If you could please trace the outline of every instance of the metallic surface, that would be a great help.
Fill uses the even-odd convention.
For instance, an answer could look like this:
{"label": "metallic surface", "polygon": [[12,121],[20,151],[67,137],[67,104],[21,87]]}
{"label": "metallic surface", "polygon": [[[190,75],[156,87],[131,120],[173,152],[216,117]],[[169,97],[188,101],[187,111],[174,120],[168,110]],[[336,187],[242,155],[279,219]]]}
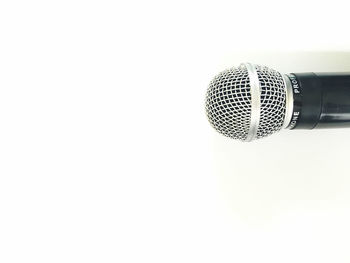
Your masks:
{"label": "metallic surface", "polygon": [[291,121],[293,113],[293,95],[292,84],[288,76],[284,75],[283,75],[286,91],[286,110],[284,122],[282,128],[287,128],[289,125]]}
{"label": "metallic surface", "polygon": [[247,69],[250,82],[251,102],[251,112],[250,125],[247,137],[247,138],[244,140],[248,142],[253,140],[256,136],[259,124],[260,114],[260,95],[261,93],[260,88],[260,84],[257,72],[255,66],[249,63],[245,63],[244,65]]}
{"label": "metallic surface", "polygon": [[228,69],[220,73],[211,81],[207,91],[205,108],[208,119],[213,128],[225,136],[244,141],[247,137],[250,125],[251,103],[250,86],[250,82],[247,69],[242,65],[240,67]]}
{"label": "metallic surface", "polygon": [[208,89],[206,97],[206,113],[209,121],[214,128],[220,133],[228,137],[245,141],[250,141],[268,136],[280,130],[286,122],[286,118],[290,118],[290,106],[293,100],[287,93],[289,89],[286,85],[286,82],[280,73],[267,67],[247,63],[241,65],[237,68],[232,68],[219,73],[211,82]]}
{"label": "metallic surface", "polygon": [[285,86],[282,75],[278,72],[274,70],[264,66],[255,65],[257,72],[260,84],[261,97],[260,118],[259,125],[256,138],[258,139],[261,138],[266,137],[278,131],[282,128],[284,121],[286,109],[286,93]]}

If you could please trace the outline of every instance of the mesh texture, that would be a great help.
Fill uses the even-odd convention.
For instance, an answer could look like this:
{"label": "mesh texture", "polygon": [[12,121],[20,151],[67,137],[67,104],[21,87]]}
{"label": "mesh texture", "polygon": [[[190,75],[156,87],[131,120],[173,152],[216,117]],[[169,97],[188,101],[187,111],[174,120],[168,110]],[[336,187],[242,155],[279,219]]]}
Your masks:
{"label": "mesh texture", "polygon": [[251,103],[251,99],[249,79],[247,69],[242,66],[241,67],[228,69],[218,74],[211,82],[208,89],[206,97],[206,112],[210,123],[217,131],[226,136],[236,139],[245,140],[248,134],[250,125]]}
{"label": "mesh texture", "polygon": [[[231,138],[241,140],[246,140],[250,128],[251,106],[251,90],[248,72],[245,66],[241,65],[240,67],[226,70],[218,74],[210,83],[206,96],[206,113],[209,121],[214,128],[220,133]],[[284,83],[282,75],[276,71],[262,66],[254,65],[257,72],[261,90],[260,97],[260,118],[256,136],[257,139],[265,137],[274,133],[282,128],[284,120],[286,108],[286,95]]]}
{"label": "mesh texture", "polygon": [[286,96],[285,87],[284,83],[283,78],[280,73],[274,70],[267,67],[255,65],[260,83],[261,97],[260,118],[257,133],[257,139],[262,138],[270,135],[278,131],[282,128],[284,121],[286,109]]}

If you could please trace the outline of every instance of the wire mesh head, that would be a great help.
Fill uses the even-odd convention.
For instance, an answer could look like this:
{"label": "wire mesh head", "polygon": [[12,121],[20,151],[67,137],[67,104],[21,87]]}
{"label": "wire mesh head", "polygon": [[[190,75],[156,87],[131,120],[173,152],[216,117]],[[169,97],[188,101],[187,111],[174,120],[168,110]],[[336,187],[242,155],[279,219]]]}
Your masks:
{"label": "wire mesh head", "polygon": [[[281,129],[283,125],[286,111],[286,89],[282,75],[276,71],[263,66],[253,65],[257,82],[259,86],[254,86],[252,82],[252,73],[248,70],[246,65],[243,64],[237,68],[232,68],[219,73],[211,82],[207,91],[206,98],[206,113],[210,123],[220,133],[228,137],[245,141],[252,130],[252,100],[258,99],[260,107],[253,110],[258,112],[259,117],[256,131],[253,137],[256,139],[265,137]],[[252,97],[252,89],[259,89],[259,96],[256,98]],[[257,112],[253,112],[255,116]]]}

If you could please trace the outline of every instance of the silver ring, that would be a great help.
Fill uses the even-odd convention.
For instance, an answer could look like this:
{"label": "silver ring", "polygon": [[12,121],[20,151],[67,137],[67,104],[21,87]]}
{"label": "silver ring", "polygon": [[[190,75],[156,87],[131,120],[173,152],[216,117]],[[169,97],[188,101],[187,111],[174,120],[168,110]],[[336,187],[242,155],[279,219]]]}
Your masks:
{"label": "silver ring", "polygon": [[244,63],[243,65],[245,66],[247,70],[250,83],[251,101],[251,107],[250,126],[247,137],[247,138],[244,140],[248,142],[254,140],[256,137],[259,124],[260,116],[260,107],[261,101],[260,103],[261,92],[260,81],[259,83],[258,75],[256,69],[254,65],[249,63]]}
{"label": "silver ring", "polygon": [[285,83],[286,97],[286,109],[284,122],[282,128],[287,128],[289,125],[291,121],[293,113],[293,106],[294,108],[293,101],[293,95],[292,84],[288,76],[284,75],[283,74],[284,85]]}

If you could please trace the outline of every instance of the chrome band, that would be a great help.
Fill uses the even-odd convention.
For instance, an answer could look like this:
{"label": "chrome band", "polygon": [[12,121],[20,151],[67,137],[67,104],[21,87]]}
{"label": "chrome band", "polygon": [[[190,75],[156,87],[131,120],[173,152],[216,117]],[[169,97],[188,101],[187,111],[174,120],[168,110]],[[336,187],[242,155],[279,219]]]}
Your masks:
{"label": "chrome band", "polygon": [[288,76],[284,75],[283,74],[283,78],[286,90],[286,109],[284,122],[282,128],[287,128],[289,125],[291,121],[293,113],[293,95],[292,84]]}
{"label": "chrome band", "polygon": [[260,94],[261,90],[257,72],[255,67],[253,64],[247,63],[242,64],[245,66],[248,72],[249,82],[250,80],[251,102],[251,107],[250,126],[246,140],[244,140],[248,142],[254,140],[256,137],[257,132],[259,124],[260,114]]}

